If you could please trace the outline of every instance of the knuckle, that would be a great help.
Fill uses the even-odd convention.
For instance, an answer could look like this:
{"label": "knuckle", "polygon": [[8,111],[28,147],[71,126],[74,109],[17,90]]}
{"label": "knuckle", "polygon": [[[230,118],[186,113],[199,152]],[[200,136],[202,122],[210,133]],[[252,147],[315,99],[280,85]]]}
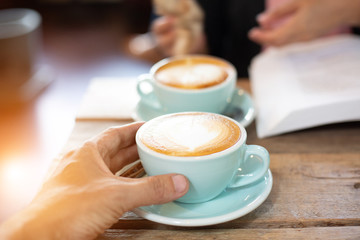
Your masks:
{"label": "knuckle", "polygon": [[166,200],[169,194],[169,190],[170,192],[171,190],[168,186],[168,185],[164,179],[164,178],[155,177],[151,177],[149,178],[152,194],[155,199],[162,200]]}

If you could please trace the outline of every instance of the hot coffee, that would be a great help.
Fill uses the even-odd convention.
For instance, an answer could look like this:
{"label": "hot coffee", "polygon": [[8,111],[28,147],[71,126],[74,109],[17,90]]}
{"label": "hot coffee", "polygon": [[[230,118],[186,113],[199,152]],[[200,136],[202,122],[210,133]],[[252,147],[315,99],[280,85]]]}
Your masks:
{"label": "hot coffee", "polygon": [[156,81],[168,86],[185,89],[200,89],[210,87],[219,84],[223,82],[228,78],[230,67],[227,63],[211,57],[196,56],[188,57],[172,61],[159,68],[155,74]]}
{"label": "hot coffee", "polygon": [[140,137],[141,142],[149,148],[159,153],[172,156],[200,156],[207,155],[223,151],[234,145],[241,138],[241,131],[238,125],[229,119],[220,115],[205,113],[179,113],[158,118],[148,122],[144,128]]}

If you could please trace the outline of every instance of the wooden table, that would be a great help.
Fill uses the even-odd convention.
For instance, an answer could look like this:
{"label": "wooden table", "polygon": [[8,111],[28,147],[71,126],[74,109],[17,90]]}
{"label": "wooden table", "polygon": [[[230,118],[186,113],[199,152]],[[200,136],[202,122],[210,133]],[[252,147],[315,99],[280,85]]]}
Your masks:
{"label": "wooden table", "polygon": [[[260,144],[269,150],[271,162],[270,166],[273,176],[273,188],[267,200],[258,208],[245,216],[226,223],[204,227],[188,228],[169,226],[134,217],[130,217],[120,220],[97,239],[258,239],[360,239],[360,122],[331,125],[299,131],[279,136],[262,139],[257,138],[254,122],[247,128],[248,134],[247,144]],[[83,141],[111,126],[124,124],[130,121],[78,121],[64,151],[68,150],[78,145]],[[249,81],[241,80],[238,84],[249,92]]]}

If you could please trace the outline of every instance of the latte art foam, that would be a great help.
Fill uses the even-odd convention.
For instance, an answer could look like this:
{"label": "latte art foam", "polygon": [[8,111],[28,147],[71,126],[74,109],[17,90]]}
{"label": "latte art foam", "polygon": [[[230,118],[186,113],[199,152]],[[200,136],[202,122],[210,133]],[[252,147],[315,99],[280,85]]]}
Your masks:
{"label": "latte art foam", "polygon": [[226,80],[228,76],[228,67],[225,63],[208,58],[187,58],[185,59],[177,60],[169,63],[162,67],[156,72],[155,79],[161,83],[169,86],[186,89],[199,89],[208,87],[216,85]]}
{"label": "latte art foam", "polygon": [[203,113],[185,113],[183,114],[176,114],[153,120],[152,122],[146,125],[140,137],[140,139],[144,145],[153,150],[160,153],[173,156],[198,156],[207,155],[222,151],[234,145],[240,138],[240,129],[235,123],[228,119],[215,114]]}

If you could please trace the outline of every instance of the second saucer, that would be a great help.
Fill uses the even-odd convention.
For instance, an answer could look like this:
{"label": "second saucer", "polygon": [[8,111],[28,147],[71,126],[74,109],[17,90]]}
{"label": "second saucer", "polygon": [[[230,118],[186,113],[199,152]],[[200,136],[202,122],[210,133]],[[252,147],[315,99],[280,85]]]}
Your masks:
{"label": "second saucer", "polygon": [[[235,88],[233,95],[232,100],[224,112],[223,115],[230,117],[242,124],[245,127],[252,123],[255,117],[255,110],[253,101],[251,97],[245,90],[239,88]],[[153,108],[145,104],[140,100],[137,104],[135,109],[131,117],[136,121],[147,121],[162,115],[166,114],[168,113],[159,109]]]}

